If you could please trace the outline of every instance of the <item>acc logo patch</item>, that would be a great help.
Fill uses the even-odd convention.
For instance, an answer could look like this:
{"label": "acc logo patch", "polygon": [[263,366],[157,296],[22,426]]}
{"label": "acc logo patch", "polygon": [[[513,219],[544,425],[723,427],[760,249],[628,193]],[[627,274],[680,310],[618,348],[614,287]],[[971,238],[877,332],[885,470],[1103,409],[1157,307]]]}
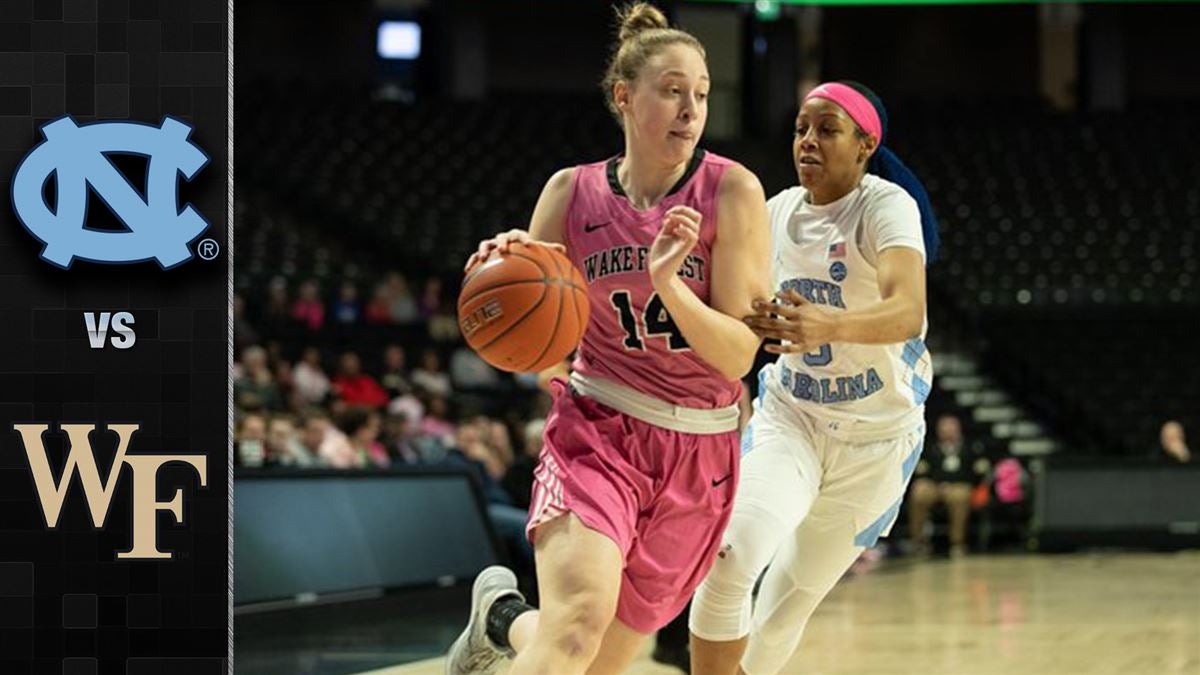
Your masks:
{"label": "acc logo patch", "polygon": [[[80,125],[68,116],[45,124],[41,130],[45,141],[34,147],[18,167],[12,183],[12,201],[19,220],[34,237],[46,244],[40,258],[59,267],[68,268],[76,258],[102,263],[125,264],[154,260],[164,269],[174,267],[194,257],[188,245],[209,227],[209,223],[189,204],[179,209],[177,174],[190,181],[208,162],[208,157],[189,138],[193,127],[167,116],[159,126],[125,121],[102,122]],[[108,158],[105,153],[142,155],[149,158],[144,198]],[[89,229],[87,225],[87,198],[89,185],[128,231],[118,232]],[[57,204],[52,208],[43,197],[43,187],[52,175],[56,181]]]}
{"label": "acc logo patch", "polygon": [[844,262],[838,261],[831,264],[829,272],[831,277],[834,281],[841,282],[847,277],[847,268]]}

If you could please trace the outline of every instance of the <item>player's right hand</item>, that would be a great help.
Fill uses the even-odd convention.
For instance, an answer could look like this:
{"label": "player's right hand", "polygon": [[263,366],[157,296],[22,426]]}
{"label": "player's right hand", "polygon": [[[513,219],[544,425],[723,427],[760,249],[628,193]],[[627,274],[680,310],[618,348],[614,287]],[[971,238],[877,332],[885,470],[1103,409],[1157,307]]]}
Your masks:
{"label": "player's right hand", "polygon": [[674,278],[685,259],[695,247],[699,240],[702,215],[698,210],[682,205],[677,205],[668,210],[663,219],[661,229],[652,243],[648,256],[648,266],[652,283],[656,290],[663,284]]}
{"label": "player's right hand", "polygon": [[512,243],[520,243],[524,244],[539,243],[565,254],[566,250],[563,244],[535,241],[526,230],[512,229],[480,242],[477,251],[470,256],[464,267],[464,271],[468,271],[475,265],[487,259],[491,252],[498,249],[502,252],[507,252]]}

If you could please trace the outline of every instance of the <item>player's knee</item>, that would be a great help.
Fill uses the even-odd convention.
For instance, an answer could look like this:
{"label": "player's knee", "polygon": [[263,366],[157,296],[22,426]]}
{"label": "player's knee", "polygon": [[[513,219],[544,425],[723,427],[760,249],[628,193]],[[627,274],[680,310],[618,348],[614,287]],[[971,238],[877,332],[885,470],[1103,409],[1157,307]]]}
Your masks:
{"label": "player's knee", "polygon": [[721,585],[733,586],[748,591],[757,578],[760,572],[758,560],[761,556],[755,554],[755,546],[736,542],[727,542],[722,547],[718,554],[708,578]]}
{"label": "player's knee", "polygon": [[561,655],[572,660],[590,660],[599,649],[602,639],[615,613],[615,603],[601,593],[589,590],[573,594],[562,609],[561,618],[555,629],[554,646]]}
{"label": "player's knee", "polygon": [[713,565],[699,589],[697,599],[700,603],[717,608],[725,608],[732,610],[739,608],[743,601],[748,602],[755,582],[765,564],[759,565],[758,560],[761,556],[755,555],[752,546],[743,547],[736,543],[726,542],[719,551]]}
{"label": "player's knee", "polygon": [[561,625],[553,642],[554,648],[564,658],[571,662],[588,663],[599,650],[603,636],[603,630],[597,629],[594,625],[584,622],[574,622]]}
{"label": "player's knee", "polygon": [[751,595],[755,579],[744,566],[739,565],[740,560],[731,549],[722,549],[723,557],[719,557],[698,589],[693,599],[689,619],[689,627],[692,633],[705,640],[724,641],[741,638],[748,632],[751,603]]}
{"label": "player's knee", "polygon": [[780,542],[780,535],[787,527],[766,510],[748,508],[735,513],[714,562],[694,597],[690,622],[693,632],[702,638],[721,641],[742,637],[748,629],[752,591],[756,581],[769,562]]}
{"label": "player's knee", "polygon": [[761,508],[747,509],[735,514],[725,534],[724,539],[705,582],[724,593],[749,594],[755,583],[774,555],[789,527],[768,510]]}

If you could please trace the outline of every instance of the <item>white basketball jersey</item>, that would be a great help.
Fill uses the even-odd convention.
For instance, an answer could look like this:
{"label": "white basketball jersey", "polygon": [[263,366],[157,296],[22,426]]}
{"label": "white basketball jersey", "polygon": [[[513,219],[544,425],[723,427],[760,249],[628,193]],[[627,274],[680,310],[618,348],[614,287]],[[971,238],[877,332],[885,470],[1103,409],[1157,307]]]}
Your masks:
{"label": "white basketball jersey", "polygon": [[[868,173],[852,192],[831,204],[816,206],[806,202],[806,189],[793,186],[768,201],[774,252],[774,281],[776,290],[795,289],[810,301],[838,311],[859,308],[881,302],[875,263],[878,251],[894,246],[906,246],[924,252],[919,212],[915,201],[895,184]],[[786,354],[760,372],[759,384],[798,413],[803,423],[837,438],[852,442],[869,442],[905,433],[923,419],[923,405],[932,385],[932,358],[924,343],[927,320],[919,336],[902,343],[880,345],[833,343],[803,354]]]}

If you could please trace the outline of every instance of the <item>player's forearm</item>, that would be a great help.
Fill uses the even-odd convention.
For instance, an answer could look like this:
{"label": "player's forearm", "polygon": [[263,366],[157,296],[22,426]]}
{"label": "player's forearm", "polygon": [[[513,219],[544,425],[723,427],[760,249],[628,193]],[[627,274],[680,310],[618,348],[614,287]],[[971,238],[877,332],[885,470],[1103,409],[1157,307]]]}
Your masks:
{"label": "player's forearm", "polygon": [[838,319],[835,341],[840,342],[863,344],[888,344],[902,342],[919,335],[923,327],[924,317],[923,307],[916,301],[900,296],[894,296],[869,306],[837,313]]}
{"label": "player's forearm", "polygon": [[691,349],[701,358],[729,380],[741,379],[751,369],[760,339],[741,321],[725,314],[707,305],[676,276],[656,289],[660,298]]}

